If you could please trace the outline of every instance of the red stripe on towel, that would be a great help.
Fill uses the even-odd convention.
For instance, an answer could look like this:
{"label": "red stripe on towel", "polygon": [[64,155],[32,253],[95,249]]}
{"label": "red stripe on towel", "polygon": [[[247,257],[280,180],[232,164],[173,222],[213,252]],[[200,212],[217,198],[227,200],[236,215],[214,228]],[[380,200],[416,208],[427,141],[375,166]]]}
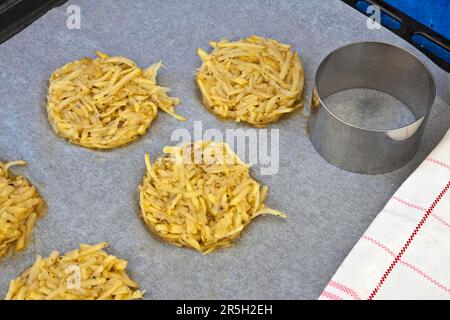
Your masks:
{"label": "red stripe on towel", "polygon": [[331,300],[343,300],[343,298],[331,293],[327,291],[323,291],[321,295],[322,296]]}
{"label": "red stripe on towel", "polygon": [[425,160],[441,166],[445,168],[450,169],[450,165],[442,161],[429,157],[430,158],[426,158]]}
{"label": "red stripe on towel", "polygon": [[414,239],[424,224],[432,213],[438,203],[439,203],[450,187],[450,180],[441,192],[434,201],[414,230],[403,247],[394,260],[385,272],[379,282],[370,295],[368,299],[373,300],[386,280],[411,244]]}
{"label": "red stripe on towel", "polygon": [[[450,288],[447,287],[417,267],[403,260],[400,260],[399,262],[417,273],[441,289],[445,291],[450,294]],[[363,236],[362,238],[372,243],[381,248],[385,251],[390,255],[394,257],[395,257],[395,253],[387,247],[378,241],[372,238],[367,236]]]}
{"label": "red stripe on towel", "polygon": [[[406,201],[396,196],[393,196],[391,199],[395,200],[409,207],[416,209],[420,211],[426,212],[426,209],[422,207],[412,203]],[[442,218],[437,215],[433,213],[432,212],[431,216],[438,221],[447,227],[449,227],[450,229],[450,223],[449,223]]]}
{"label": "red stripe on towel", "polygon": [[355,300],[361,300],[360,296],[352,289],[342,284],[332,280],[329,283],[329,285],[345,293],[350,296]]}

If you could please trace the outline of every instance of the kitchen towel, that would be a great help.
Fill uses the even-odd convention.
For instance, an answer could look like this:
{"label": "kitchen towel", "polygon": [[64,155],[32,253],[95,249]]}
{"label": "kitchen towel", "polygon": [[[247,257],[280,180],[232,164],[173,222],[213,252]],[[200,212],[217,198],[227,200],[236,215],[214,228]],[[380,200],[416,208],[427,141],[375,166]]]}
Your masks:
{"label": "kitchen towel", "polygon": [[410,177],[404,182],[370,226],[348,255],[318,299],[330,300],[417,299],[450,299],[450,129],[441,142]]}

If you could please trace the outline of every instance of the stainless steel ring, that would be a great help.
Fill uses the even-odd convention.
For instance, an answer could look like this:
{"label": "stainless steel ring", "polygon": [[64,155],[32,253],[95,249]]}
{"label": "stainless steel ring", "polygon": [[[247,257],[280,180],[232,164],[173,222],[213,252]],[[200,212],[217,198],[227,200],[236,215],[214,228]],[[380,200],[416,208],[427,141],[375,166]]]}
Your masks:
{"label": "stainless steel ring", "polygon": [[[414,55],[398,47],[389,44],[378,42],[360,42],[348,45],[338,49],[329,54],[318,67],[315,78],[315,84],[313,93],[311,113],[308,125],[310,139],[315,148],[327,161],[336,166],[352,172],[367,174],[378,174],[392,171],[405,165],[416,153],[419,148],[425,124],[435,99],[436,92],[434,79],[428,68]],[[324,104],[323,100],[333,94],[350,88],[366,88],[378,90],[397,98],[407,106],[415,117],[415,121],[405,126],[387,130],[383,129],[377,130],[363,128],[347,122],[337,116]]]}

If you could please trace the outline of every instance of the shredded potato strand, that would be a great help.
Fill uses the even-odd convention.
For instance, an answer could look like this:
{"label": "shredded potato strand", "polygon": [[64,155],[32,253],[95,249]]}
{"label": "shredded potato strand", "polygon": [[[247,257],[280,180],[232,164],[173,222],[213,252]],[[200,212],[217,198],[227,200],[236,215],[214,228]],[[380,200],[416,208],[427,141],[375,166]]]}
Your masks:
{"label": "shredded potato strand", "polygon": [[147,172],[139,188],[141,212],[144,220],[150,229],[161,238],[178,246],[188,246],[206,254],[220,247],[229,247],[253,218],[261,214],[272,214],[282,217],[286,217],[283,213],[265,207],[264,202],[267,192],[267,187],[262,187],[251,176],[249,172],[250,166],[242,162],[236,154],[226,144],[207,141],[201,141],[191,144],[185,144],[175,147],[167,147],[163,149],[167,156],[157,159],[152,165],[147,154],[146,159]]}
{"label": "shredded potato strand", "polygon": [[186,119],[175,113],[174,107],[180,103],[179,98],[172,98],[167,95],[168,89],[158,86],[156,82],[157,73],[162,63],[155,64],[144,70],[140,69],[133,61],[124,57],[111,57],[104,53],[96,52],[98,58],[92,59],[86,58],[68,63],[51,74],[47,108],[49,120],[55,133],[67,139],[72,143],[95,149],[108,149],[124,145],[131,142],[144,134],[157,116],[158,108],[180,120]]}
{"label": "shredded potato strand", "polygon": [[231,119],[237,122],[243,121],[258,127],[277,121],[283,114],[290,113],[302,107],[301,98],[304,85],[303,69],[298,54],[291,51],[291,46],[273,40],[260,37],[254,36],[235,42],[231,42],[225,39],[219,42],[210,43],[214,50],[209,54],[198,48],[198,53],[203,63],[196,76],[197,84],[202,94],[204,105],[215,114],[224,119]]}
{"label": "shredded potato strand", "polygon": [[5,163],[0,162],[0,258],[5,256],[13,249],[20,251],[24,250],[31,236],[36,221],[45,215],[46,210],[46,206],[44,201],[34,186],[22,175],[15,176],[10,173],[9,168],[15,165],[24,165],[25,161],[16,161],[3,164]]}
{"label": "shredded potato strand", "polygon": [[[55,251],[47,258],[37,257],[35,263],[15,280],[11,281],[6,300],[126,300],[139,299],[143,297],[144,292],[137,290],[138,285],[128,277],[126,271],[127,261],[108,254],[102,250],[108,243],[101,243],[94,246],[86,245],[81,245],[80,248],[62,255]],[[79,279],[79,287],[74,277]]]}

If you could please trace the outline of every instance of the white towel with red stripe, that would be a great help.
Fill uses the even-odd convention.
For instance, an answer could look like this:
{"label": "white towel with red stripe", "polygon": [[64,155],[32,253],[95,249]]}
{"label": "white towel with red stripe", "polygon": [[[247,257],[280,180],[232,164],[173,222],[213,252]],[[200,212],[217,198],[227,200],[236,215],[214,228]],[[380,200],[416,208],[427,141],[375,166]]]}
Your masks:
{"label": "white towel with red stripe", "polygon": [[441,142],[430,155],[404,183],[390,200],[346,258],[321,295],[319,299],[343,300],[388,299],[450,299],[450,129]]}

